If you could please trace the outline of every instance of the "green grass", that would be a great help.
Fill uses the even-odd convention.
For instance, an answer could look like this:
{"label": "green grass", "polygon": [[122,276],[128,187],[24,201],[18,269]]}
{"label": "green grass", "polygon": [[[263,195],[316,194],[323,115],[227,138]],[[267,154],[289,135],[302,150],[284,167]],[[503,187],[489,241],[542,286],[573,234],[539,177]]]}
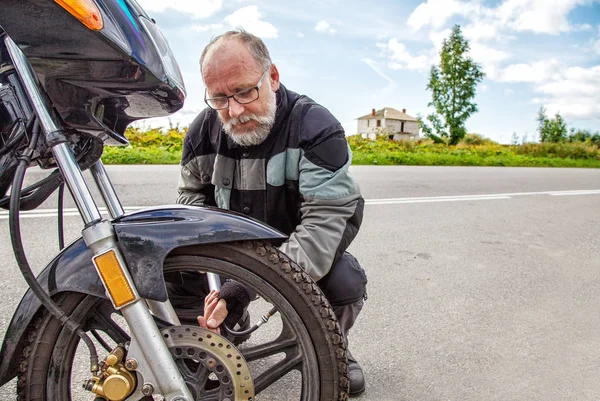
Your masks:
{"label": "green grass", "polygon": [[353,165],[415,165],[438,166],[500,166],[523,167],[575,167],[600,168],[600,160],[593,160],[562,158],[541,157],[521,156],[523,155],[495,156],[489,156],[483,157],[471,154],[447,154],[425,153],[396,152],[376,153],[367,153],[358,151],[353,153]]}
{"label": "green grass", "polygon": [[[564,143],[528,143],[521,145],[500,145],[490,140],[474,135],[468,135],[464,141],[455,146],[436,144],[427,140],[413,142],[397,141],[381,138],[374,140],[364,139],[359,136],[350,136],[348,141],[353,152],[353,165],[395,165],[490,166],[533,167],[571,167],[600,168],[600,151],[597,145],[588,142]],[[182,144],[187,128],[174,127],[164,134],[159,129],[143,130],[132,128],[127,130],[126,135],[131,144],[126,147],[105,147],[102,159],[105,164],[178,164],[181,158]]]}
{"label": "green grass", "polygon": [[106,164],[178,164],[181,158],[181,151],[173,151],[161,147],[157,148],[144,148],[130,146],[126,147],[105,147],[102,157],[102,161]]}

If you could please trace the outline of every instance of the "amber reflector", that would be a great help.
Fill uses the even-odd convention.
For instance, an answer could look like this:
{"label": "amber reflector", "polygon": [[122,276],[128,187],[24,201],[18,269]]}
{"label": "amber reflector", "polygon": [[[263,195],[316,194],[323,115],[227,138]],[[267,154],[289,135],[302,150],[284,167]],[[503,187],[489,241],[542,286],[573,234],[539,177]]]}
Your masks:
{"label": "amber reflector", "polygon": [[119,308],[128,304],[135,300],[136,298],[135,294],[125,275],[122,267],[114,251],[112,249],[107,252],[94,257],[94,262],[99,272],[109,294],[115,306]]}

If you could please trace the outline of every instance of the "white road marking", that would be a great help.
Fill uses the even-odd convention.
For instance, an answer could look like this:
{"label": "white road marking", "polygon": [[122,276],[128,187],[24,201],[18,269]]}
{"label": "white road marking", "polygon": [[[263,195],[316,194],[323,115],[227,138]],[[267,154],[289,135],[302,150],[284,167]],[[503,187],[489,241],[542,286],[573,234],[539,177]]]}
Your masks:
{"label": "white road marking", "polygon": [[[600,189],[595,190],[579,190],[557,191],[533,192],[504,193],[498,194],[483,194],[467,195],[445,196],[423,197],[397,198],[369,199],[365,199],[365,204],[370,205],[405,204],[412,203],[454,202],[461,201],[498,200],[509,199],[520,196],[539,196],[543,195],[552,196],[570,196],[593,195],[600,195]],[[30,211],[23,211],[19,214],[21,218],[30,218],[57,217],[57,209],[37,209]],[[63,214],[65,217],[78,216],[79,214],[76,208],[65,208]],[[123,208],[128,212],[148,207],[143,207],[132,206]],[[4,219],[8,219],[8,211],[0,211],[0,220]],[[106,208],[98,208],[103,215],[108,215]]]}
{"label": "white road marking", "polygon": [[403,198],[366,199],[365,204],[391,204],[414,203],[442,202],[459,201],[488,200],[505,199],[509,199],[520,196],[538,196],[542,195],[557,196],[595,195],[600,195],[600,189],[598,190],[580,190],[558,191],[530,192],[505,193],[495,194],[462,195],[452,196],[419,197]]}

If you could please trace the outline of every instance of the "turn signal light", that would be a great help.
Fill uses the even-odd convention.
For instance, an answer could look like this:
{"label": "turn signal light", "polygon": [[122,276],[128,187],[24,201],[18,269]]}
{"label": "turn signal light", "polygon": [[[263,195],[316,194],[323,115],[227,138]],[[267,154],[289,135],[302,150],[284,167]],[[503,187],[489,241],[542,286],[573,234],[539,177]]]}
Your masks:
{"label": "turn signal light", "polygon": [[114,250],[110,250],[93,258],[95,264],[105,286],[115,307],[119,308],[135,301],[136,296],[124,272],[123,267],[120,263]]}
{"label": "turn signal light", "polygon": [[94,1],[95,0],[53,0],[75,17],[87,27],[92,30],[101,30],[103,27],[103,20],[99,9]]}

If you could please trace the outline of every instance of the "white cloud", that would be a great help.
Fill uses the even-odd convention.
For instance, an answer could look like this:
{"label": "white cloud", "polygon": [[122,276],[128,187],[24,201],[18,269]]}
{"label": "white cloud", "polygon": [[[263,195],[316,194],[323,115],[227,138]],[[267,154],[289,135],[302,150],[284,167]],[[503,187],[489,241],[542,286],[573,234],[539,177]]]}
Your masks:
{"label": "white cloud", "polygon": [[413,30],[417,31],[423,27],[430,25],[434,28],[440,28],[452,17],[456,14],[462,14],[467,11],[465,9],[467,4],[457,0],[427,0],[426,2],[422,3],[413,11],[408,20],[408,24]]}
{"label": "white cloud", "polygon": [[575,67],[570,67],[561,72],[559,76],[547,82],[541,83],[536,86],[535,91],[545,96],[538,100],[545,106],[549,114],[553,114],[559,111],[565,118],[586,119],[592,119],[600,121],[600,90],[600,65],[591,68]]}
{"label": "white cloud", "polygon": [[502,28],[500,24],[487,21],[486,22],[482,19],[462,27],[462,31],[465,37],[466,38],[471,41],[485,41],[498,39]]}
{"label": "white cloud", "polygon": [[[468,22],[462,24],[462,32],[471,45],[470,56],[484,67],[483,69],[489,79],[523,82],[532,82],[535,78],[539,81],[540,77],[534,78],[534,73],[525,68],[541,69],[542,66],[526,66],[515,65],[503,72],[501,66],[513,56],[506,51],[508,42],[516,39],[515,33],[527,31],[542,34],[556,34],[567,31],[589,29],[584,25],[572,25],[568,19],[569,13],[577,6],[595,0],[501,0],[498,6],[486,6],[479,0],[424,0],[413,12],[408,19],[408,25],[415,30],[430,28],[428,36],[438,54],[441,49],[443,40],[449,37],[451,31],[445,28],[453,17],[462,15]],[[592,44],[594,51],[600,54],[600,39]]]}
{"label": "white cloud", "polygon": [[507,82],[522,82],[539,83],[546,82],[556,76],[559,65],[558,61],[554,58],[549,60],[543,60],[527,64],[522,63],[510,65],[503,70],[498,78],[500,81]]}
{"label": "white cloud", "polygon": [[510,54],[501,50],[498,50],[492,47],[483,44],[481,43],[475,42],[470,45],[470,54],[473,59],[478,62],[485,63],[495,63],[506,60],[510,57]]}
{"label": "white cloud", "polygon": [[498,18],[507,26],[517,31],[529,31],[540,34],[556,34],[569,31],[573,29],[568,20],[568,15],[572,9],[581,4],[589,3],[589,0],[507,0],[496,9]]}
{"label": "white cloud", "polygon": [[297,36],[301,38],[305,37],[304,33],[300,32],[299,33],[298,31]]}
{"label": "white cloud", "polygon": [[270,23],[260,20],[263,16],[259,11],[257,6],[251,5],[237,10],[223,19],[234,28],[241,27],[250,32],[262,38],[278,38],[278,30]]}
{"label": "white cloud", "polygon": [[429,33],[429,38],[432,42],[435,48],[435,50],[438,54],[441,50],[443,45],[443,41],[448,38],[451,34],[451,29],[447,29],[440,31],[436,31],[434,30]]}
{"label": "white cloud", "polygon": [[389,63],[389,67],[393,69],[425,70],[429,69],[432,63],[431,57],[426,55],[413,55],[407,50],[405,45],[397,40],[396,38],[392,38],[385,44],[378,43],[377,46],[381,48],[388,57]]}
{"label": "white cloud", "polygon": [[453,17],[457,15],[463,16],[473,24],[465,24],[464,32],[466,36],[483,40],[499,39],[502,32],[515,31],[519,32],[528,31],[540,34],[556,34],[573,30],[586,30],[590,27],[586,25],[572,25],[568,20],[569,13],[577,6],[588,3],[594,0],[504,0],[496,8],[483,6],[479,0],[427,0],[418,6],[410,15],[407,22],[410,27],[416,31],[424,27],[430,26],[433,30],[439,30]]}
{"label": "white cloud", "polygon": [[154,12],[161,13],[168,10],[172,10],[190,14],[195,18],[205,18],[210,16],[222,9],[223,4],[223,0],[197,0],[193,1],[185,0],[171,0],[167,1],[161,0],[137,0],[144,10],[150,13]]}
{"label": "white cloud", "polygon": [[591,68],[575,67],[566,67],[554,58],[547,60],[541,60],[527,64],[513,64],[502,70],[499,80],[504,82],[527,83],[533,84],[533,91],[539,95],[532,99],[532,103],[544,105],[550,114],[560,112],[563,117],[577,119],[595,119],[600,121],[600,69],[600,65]]}
{"label": "white cloud", "polygon": [[203,32],[213,30],[219,30],[224,26],[221,24],[211,24],[207,25],[196,25],[191,28],[199,32]]}
{"label": "white cloud", "polygon": [[580,25],[575,25],[571,28],[575,31],[582,31],[584,32],[593,30],[593,28],[591,25],[587,24],[584,24]]}
{"label": "white cloud", "polygon": [[315,30],[318,32],[323,32],[331,34],[335,34],[337,31],[330,26],[326,21],[322,20],[323,21],[319,21],[315,27]]}
{"label": "white cloud", "polygon": [[514,90],[510,89],[504,89],[503,93],[507,95],[509,95],[514,94]]}

